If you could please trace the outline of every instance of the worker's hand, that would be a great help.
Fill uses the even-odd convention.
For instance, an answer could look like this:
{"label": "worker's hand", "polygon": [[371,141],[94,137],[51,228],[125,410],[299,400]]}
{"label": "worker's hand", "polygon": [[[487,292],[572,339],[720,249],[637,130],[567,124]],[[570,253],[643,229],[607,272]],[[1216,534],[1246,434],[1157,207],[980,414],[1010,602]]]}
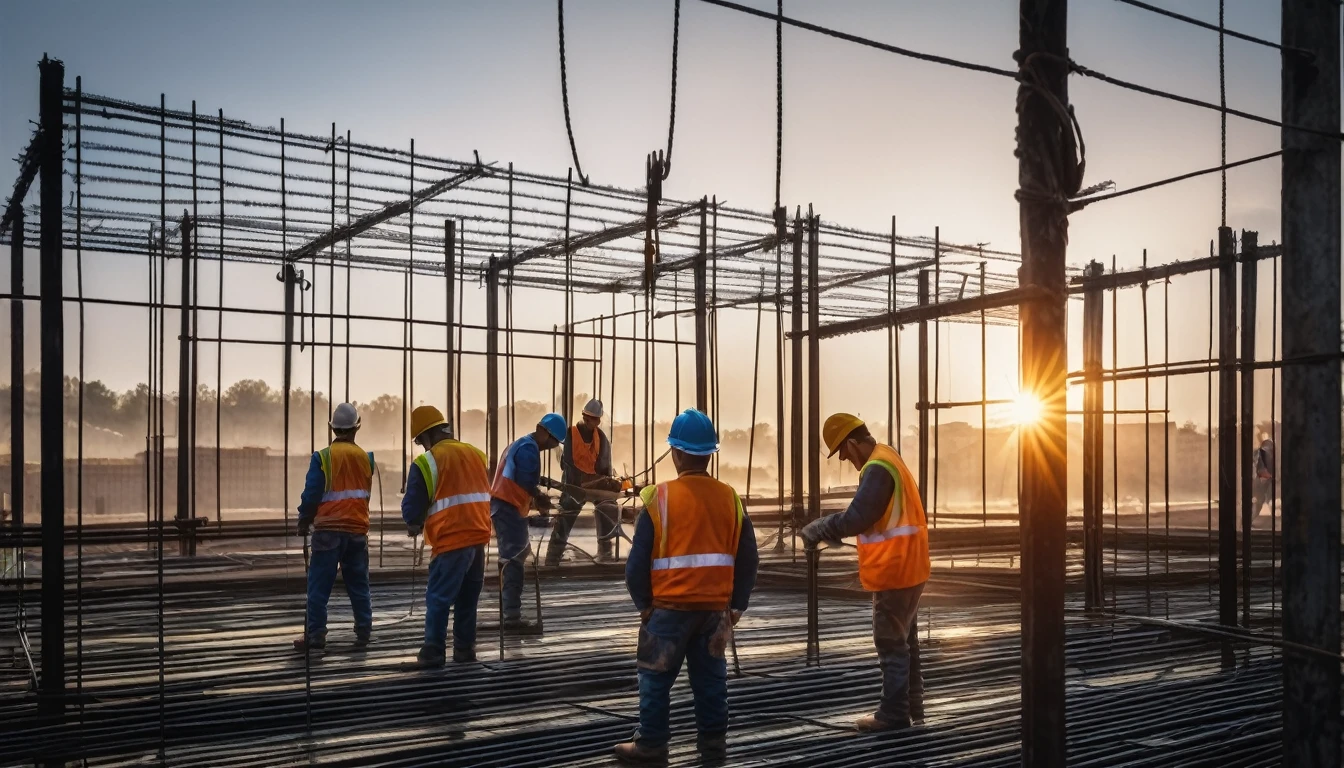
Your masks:
{"label": "worker's hand", "polygon": [[546,513],[553,509],[553,504],[549,496],[544,494],[534,497],[534,506],[539,512]]}
{"label": "worker's hand", "polygon": [[306,536],[311,532],[312,526],[312,519],[300,519],[298,522],[298,531],[301,536]]}
{"label": "worker's hand", "polygon": [[801,530],[800,534],[807,549],[815,549],[820,542],[824,540],[825,536],[825,518],[820,518],[809,523]]}
{"label": "worker's hand", "polygon": [[654,607],[650,607],[640,611],[640,616],[641,624],[647,623],[652,614]]}
{"label": "worker's hand", "polygon": [[423,531],[423,526],[418,524],[407,524],[407,536],[413,538],[419,535]]}
{"label": "worker's hand", "polygon": [[742,611],[734,610],[730,609],[729,614],[729,618],[732,626],[735,627],[740,620],[742,615]]}

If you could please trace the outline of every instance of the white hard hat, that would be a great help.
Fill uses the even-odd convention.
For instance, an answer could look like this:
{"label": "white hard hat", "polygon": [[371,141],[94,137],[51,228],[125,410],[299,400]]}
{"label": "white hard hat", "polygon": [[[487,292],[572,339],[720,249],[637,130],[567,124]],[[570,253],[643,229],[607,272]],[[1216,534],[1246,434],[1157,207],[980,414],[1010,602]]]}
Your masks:
{"label": "white hard hat", "polygon": [[335,409],[330,424],[331,429],[352,429],[360,426],[360,418],[355,406],[349,403],[341,403]]}
{"label": "white hard hat", "polygon": [[601,401],[597,399],[590,399],[583,409],[582,414],[599,418],[603,417],[603,405]]}

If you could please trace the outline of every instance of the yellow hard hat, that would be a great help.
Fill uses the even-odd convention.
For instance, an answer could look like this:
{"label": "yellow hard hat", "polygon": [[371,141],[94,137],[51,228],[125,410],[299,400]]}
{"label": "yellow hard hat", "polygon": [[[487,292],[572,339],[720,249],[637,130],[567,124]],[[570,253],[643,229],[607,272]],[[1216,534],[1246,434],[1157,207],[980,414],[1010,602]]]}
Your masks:
{"label": "yellow hard hat", "polygon": [[434,406],[422,405],[413,410],[411,416],[411,431],[412,439],[417,438],[427,430],[433,427],[445,424],[445,419],[441,411]]}
{"label": "yellow hard hat", "polygon": [[866,425],[861,419],[849,413],[835,413],[826,419],[822,431],[823,440],[828,450],[827,458],[834,456],[844,441],[855,428]]}

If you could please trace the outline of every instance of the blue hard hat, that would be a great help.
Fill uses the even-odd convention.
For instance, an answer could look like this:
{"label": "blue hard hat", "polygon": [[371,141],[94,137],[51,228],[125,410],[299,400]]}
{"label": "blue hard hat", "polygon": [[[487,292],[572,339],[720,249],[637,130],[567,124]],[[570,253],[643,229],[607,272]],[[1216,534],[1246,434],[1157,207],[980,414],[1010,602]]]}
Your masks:
{"label": "blue hard hat", "polygon": [[539,424],[558,441],[563,443],[566,440],[568,428],[565,418],[561,415],[557,413],[549,413],[540,420]]}
{"label": "blue hard hat", "polygon": [[712,422],[707,415],[697,409],[687,409],[675,418],[670,429],[668,440],[670,446],[688,454],[700,456],[709,455],[718,451],[718,437]]}

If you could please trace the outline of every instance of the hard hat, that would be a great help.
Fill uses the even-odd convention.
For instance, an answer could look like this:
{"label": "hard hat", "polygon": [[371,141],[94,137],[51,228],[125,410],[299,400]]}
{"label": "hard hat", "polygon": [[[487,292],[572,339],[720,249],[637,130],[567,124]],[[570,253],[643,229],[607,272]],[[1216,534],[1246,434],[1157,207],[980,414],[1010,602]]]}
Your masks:
{"label": "hard hat", "polygon": [[823,440],[828,450],[827,458],[836,454],[841,445],[854,429],[866,425],[861,419],[849,413],[835,413],[826,419],[822,431]]}
{"label": "hard hat", "polygon": [[584,407],[582,413],[585,415],[600,418],[603,416],[603,405],[601,401],[597,399],[591,399]]}
{"label": "hard hat", "polygon": [[563,443],[566,439],[568,427],[565,418],[557,413],[548,413],[540,420],[539,425],[555,438],[559,442]]}
{"label": "hard hat", "polygon": [[411,416],[411,435],[414,440],[429,429],[446,423],[444,416],[438,408],[428,405],[422,405],[413,410]]}
{"label": "hard hat", "polygon": [[677,416],[672,423],[668,438],[669,445],[687,454],[701,456],[709,455],[718,451],[718,437],[711,420],[707,415],[697,409],[687,409]]}
{"label": "hard hat", "polygon": [[347,430],[359,427],[361,421],[359,415],[355,406],[349,403],[340,403],[334,410],[329,426],[333,429]]}

